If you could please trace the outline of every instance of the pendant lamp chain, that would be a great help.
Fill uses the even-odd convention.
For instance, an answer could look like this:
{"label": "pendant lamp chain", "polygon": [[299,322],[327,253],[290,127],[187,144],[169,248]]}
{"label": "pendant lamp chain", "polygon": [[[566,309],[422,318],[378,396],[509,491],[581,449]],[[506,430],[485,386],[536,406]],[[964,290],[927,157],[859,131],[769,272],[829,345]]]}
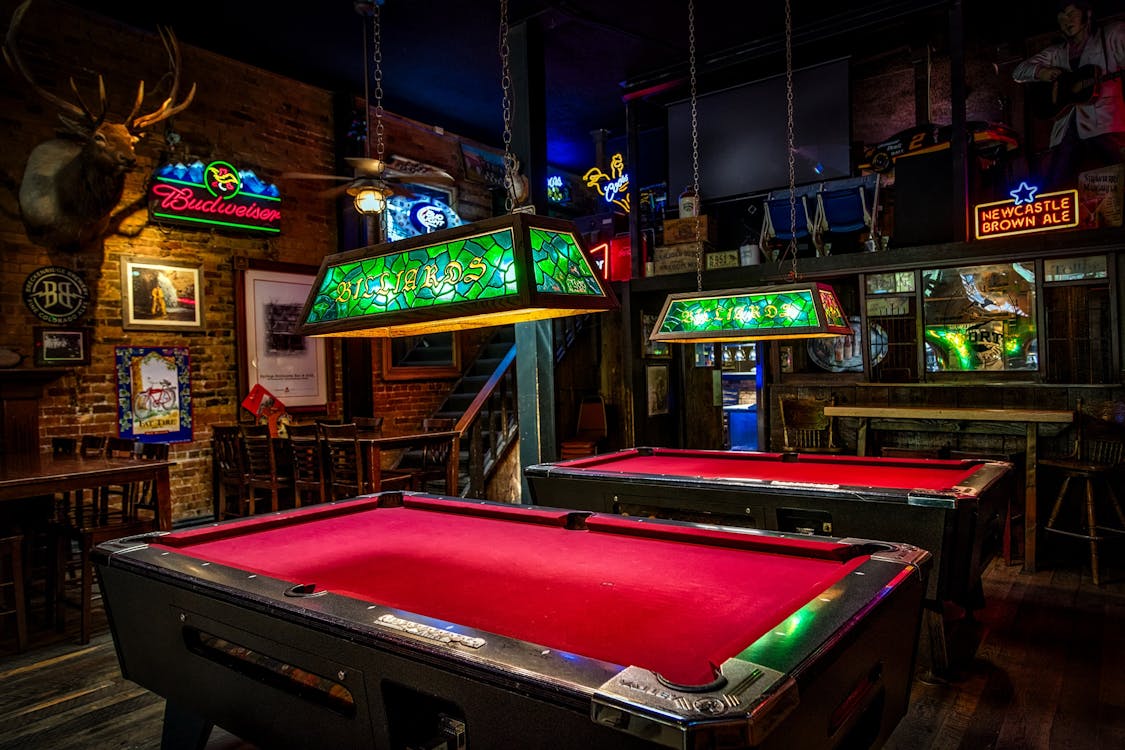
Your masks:
{"label": "pendant lamp chain", "polygon": [[790,240],[786,250],[791,260],[790,280],[796,280],[798,276],[797,267],[797,241],[796,237],[797,217],[797,205],[795,167],[795,141],[792,42],[792,17],[790,0],[785,0],[784,7],[785,30],[784,35],[785,51],[787,128],[787,144],[790,221]]}
{"label": "pendant lamp chain", "polygon": [[[695,0],[689,0],[688,5],[689,74],[690,84],[690,113],[692,144],[692,157],[693,179],[692,189],[697,208],[701,202],[700,185],[698,124],[697,109],[697,82],[695,20]],[[696,260],[696,271],[697,291],[702,291],[703,249],[701,238],[701,221],[697,218],[700,211],[696,210],[695,241],[697,245]]]}
{"label": "pendant lamp chain", "polygon": [[500,0],[499,51],[501,66],[503,133],[502,139],[504,150],[503,160],[504,166],[505,206],[506,212],[511,213],[516,205],[515,190],[517,173],[516,160],[511,148],[512,136],[512,86],[510,60],[508,9],[508,0]]}
{"label": "pendant lamp chain", "polygon": [[373,43],[375,122],[375,130],[376,152],[375,157],[382,163],[384,154],[384,129],[383,116],[384,112],[382,104],[383,94],[382,83],[383,79],[381,41],[381,25],[380,21],[381,9],[381,3],[377,2],[373,4]]}

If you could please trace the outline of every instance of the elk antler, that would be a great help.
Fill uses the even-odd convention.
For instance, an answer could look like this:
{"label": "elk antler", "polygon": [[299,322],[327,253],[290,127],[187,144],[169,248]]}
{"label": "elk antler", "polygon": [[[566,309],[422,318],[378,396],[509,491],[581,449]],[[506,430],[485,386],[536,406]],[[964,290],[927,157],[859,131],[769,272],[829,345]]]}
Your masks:
{"label": "elk antler", "polygon": [[175,103],[179,85],[181,60],[181,54],[177,39],[170,29],[161,28],[160,32],[163,43],[168,54],[173,78],[169,94],[159,108],[153,112],[139,117],[134,117],[143,97],[143,80],[140,85],[136,102],[127,120],[129,130],[134,133],[140,131],[177,114],[190,105],[196,92],[196,87],[194,83],[184,100],[178,104]]}
{"label": "elk antler", "polygon": [[25,0],[14,12],[3,46],[3,55],[9,66],[26,80],[35,92],[64,113],[64,121],[69,117],[76,124],[93,130],[99,126],[105,117],[106,105],[104,82],[99,74],[99,91],[101,106],[101,111],[96,115],[88,108],[78,93],[76,83],[71,78],[70,85],[78,100],[78,105],[66,100],[38,85],[18,54],[16,43],[17,30],[32,0]]}

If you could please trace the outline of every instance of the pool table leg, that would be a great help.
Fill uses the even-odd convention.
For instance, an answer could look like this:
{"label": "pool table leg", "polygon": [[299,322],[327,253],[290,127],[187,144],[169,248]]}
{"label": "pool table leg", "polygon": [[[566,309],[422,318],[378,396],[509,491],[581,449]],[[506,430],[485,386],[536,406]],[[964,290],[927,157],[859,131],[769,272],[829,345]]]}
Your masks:
{"label": "pool table leg", "polygon": [[944,612],[940,603],[924,602],[922,612],[922,623],[926,633],[929,650],[929,677],[936,682],[941,682],[947,679],[950,669],[950,661],[944,621]]}
{"label": "pool table leg", "polygon": [[171,700],[167,700],[165,709],[161,743],[162,750],[203,750],[207,743],[214,725]]}

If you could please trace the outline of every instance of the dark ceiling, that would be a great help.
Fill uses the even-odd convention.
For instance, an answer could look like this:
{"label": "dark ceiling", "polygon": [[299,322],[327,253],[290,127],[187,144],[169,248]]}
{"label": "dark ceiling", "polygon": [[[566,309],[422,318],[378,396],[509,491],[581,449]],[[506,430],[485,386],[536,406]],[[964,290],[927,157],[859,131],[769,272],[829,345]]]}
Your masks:
{"label": "dark ceiling", "polygon": [[[684,78],[688,56],[687,3],[664,0],[509,0],[510,24],[526,20],[542,29],[547,86],[548,162],[579,173],[593,162],[593,130],[606,129],[612,137],[625,133],[622,83]],[[501,94],[498,40],[500,1],[386,0],[381,12],[385,108],[495,146],[502,142]],[[363,92],[363,33],[370,33],[370,21],[357,13],[351,0],[321,0],[315,3],[254,0],[193,0],[189,2],[137,2],[133,0],[79,0],[76,4],[148,31],[160,24],[172,26],[182,41],[334,91]],[[846,3],[817,0],[792,0],[796,64],[816,62],[832,56],[866,54],[897,39],[929,38],[947,28],[949,0],[856,0]],[[778,72],[782,64],[783,1],[696,0],[697,57],[701,71],[718,71],[702,83],[723,86],[722,70],[737,71],[731,79],[749,80]],[[994,24],[1001,15],[993,9],[1014,4],[969,0],[969,24]],[[1039,29],[1050,23],[1053,14],[1039,14]],[[1009,27],[1026,13],[1002,21]],[[671,96],[686,96],[682,85]]]}

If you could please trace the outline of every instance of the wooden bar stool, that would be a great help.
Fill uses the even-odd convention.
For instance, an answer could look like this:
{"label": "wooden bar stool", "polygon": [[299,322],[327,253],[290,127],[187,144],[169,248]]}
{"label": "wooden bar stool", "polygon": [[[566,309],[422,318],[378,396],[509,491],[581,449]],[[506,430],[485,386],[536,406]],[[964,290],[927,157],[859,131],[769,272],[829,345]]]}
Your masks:
{"label": "wooden bar stool", "polygon": [[[18,534],[0,537],[0,618],[14,617],[16,625],[16,639],[18,652],[23,652],[27,645],[27,618],[22,557],[23,553],[23,536]],[[10,605],[4,601],[8,598],[12,599]],[[2,596],[8,592],[9,597]]]}
{"label": "wooden bar stool", "polygon": [[[1080,400],[1075,418],[1076,432],[1074,449],[1069,457],[1058,459],[1039,459],[1039,465],[1059,472],[1062,476],[1062,483],[1044,530],[1056,534],[1085,540],[1089,543],[1092,580],[1095,585],[1100,585],[1099,558],[1099,544],[1109,535],[1125,536],[1125,515],[1112,483],[1125,461],[1125,405],[1114,402],[1100,406],[1093,415],[1084,413]],[[1084,488],[1083,503],[1077,528],[1060,528],[1057,524],[1070,493],[1073,480],[1078,480]],[[1112,527],[1099,524],[1097,517],[1098,500],[1104,498],[1115,515],[1119,526]]]}

